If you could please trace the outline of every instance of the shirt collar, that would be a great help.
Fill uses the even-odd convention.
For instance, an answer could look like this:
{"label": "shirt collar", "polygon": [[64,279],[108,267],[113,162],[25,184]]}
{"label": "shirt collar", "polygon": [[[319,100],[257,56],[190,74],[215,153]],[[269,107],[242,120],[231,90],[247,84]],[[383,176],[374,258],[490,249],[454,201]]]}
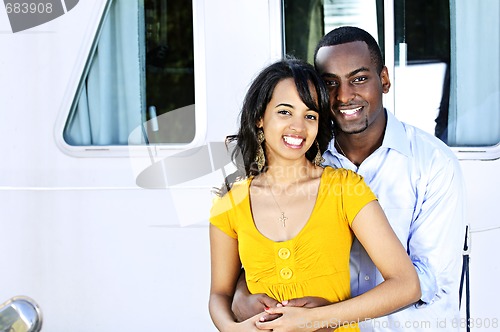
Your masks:
{"label": "shirt collar", "polygon": [[411,154],[410,142],[407,137],[405,128],[403,123],[396,118],[394,114],[386,110],[387,117],[387,121],[386,128],[383,141],[381,146],[387,148],[396,150],[406,156],[410,156]]}
{"label": "shirt collar", "polygon": [[[387,119],[386,128],[383,141],[381,147],[393,149],[406,156],[411,156],[410,142],[407,138],[405,129],[403,123],[398,120],[392,113],[384,109],[384,110],[387,115]],[[340,155],[340,152],[336,149],[335,144],[335,137],[329,142],[328,150],[334,155]]]}

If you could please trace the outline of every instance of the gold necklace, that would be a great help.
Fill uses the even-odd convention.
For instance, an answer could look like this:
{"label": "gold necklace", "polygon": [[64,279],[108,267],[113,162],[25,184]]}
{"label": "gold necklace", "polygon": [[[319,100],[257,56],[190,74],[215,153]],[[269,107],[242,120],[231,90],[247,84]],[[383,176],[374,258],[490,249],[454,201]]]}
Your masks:
{"label": "gold necklace", "polygon": [[340,144],[337,139],[335,139],[335,143],[336,143],[339,149],[343,156],[344,155],[346,158],[347,156],[340,145]]}
{"label": "gold necklace", "polygon": [[278,219],[279,222],[283,224],[282,225],[284,228],[286,225],[286,220],[288,219],[285,215],[284,211],[281,208],[274,195],[272,188],[269,184],[266,178],[264,180],[266,184],[269,189],[273,199],[275,203],[280,211],[280,216]]}

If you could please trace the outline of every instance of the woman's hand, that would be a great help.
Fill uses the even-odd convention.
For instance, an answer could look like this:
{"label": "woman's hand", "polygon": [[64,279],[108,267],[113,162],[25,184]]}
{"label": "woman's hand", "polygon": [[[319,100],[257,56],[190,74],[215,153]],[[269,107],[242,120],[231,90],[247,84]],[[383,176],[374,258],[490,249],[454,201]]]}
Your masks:
{"label": "woman's hand", "polygon": [[[320,321],[315,322],[312,316],[312,310],[304,307],[277,307],[266,309],[265,314],[278,315],[280,317],[272,321],[260,321],[255,325],[261,330],[271,330],[274,332],[303,332],[316,331],[323,328],[329,328],[329,326],[322,326]],[[264,314],[260,315],[264,317]]]}
{"label": "woman's hand", "polygon": [[262,312],[258,314],[253,316],[246,320],[241,322],[235,323],[236,324],[234,328],[235,329],[231,328],[231,332],[254,332],[269,331],[273,331],[272,329],[264,328],[258,328],[257,325],[259,323],[259,319],[266,313]]}

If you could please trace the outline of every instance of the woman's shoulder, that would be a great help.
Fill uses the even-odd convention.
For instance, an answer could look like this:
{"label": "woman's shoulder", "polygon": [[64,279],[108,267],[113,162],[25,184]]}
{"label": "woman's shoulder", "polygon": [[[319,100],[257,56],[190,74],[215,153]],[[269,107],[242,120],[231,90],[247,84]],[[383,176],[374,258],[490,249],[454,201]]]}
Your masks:
{"label": "woman's shoulder", "polygon": [[335,168],[331,166],[327,166],[324,168],[323,175],[323,180],[326,181],[358,181],[363,178],[360,175],[353,171],[348,169],[342,168]]}
{"label": "woman's shoulder", "polygon": [[213,201],[213,205],[212,209],[218,210],[218,211],[222,210],[226,211],[241,203],[244,199],[248,197],[248,190],[251,179],[245,178],[246,179],[239,180],[233,183],[230,189],[222,195],[216,195]]}

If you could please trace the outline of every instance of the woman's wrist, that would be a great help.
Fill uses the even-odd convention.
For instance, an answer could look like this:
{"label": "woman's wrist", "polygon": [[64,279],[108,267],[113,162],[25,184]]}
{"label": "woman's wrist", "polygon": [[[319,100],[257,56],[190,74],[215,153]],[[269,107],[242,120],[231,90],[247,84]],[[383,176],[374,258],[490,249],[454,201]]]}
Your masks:
{"label": "woman's wrist", "polygon": [[218,327],[218,330],[222,332],[235,332],[240,331],[241,328],[240,323],[236,322],[227,322],[222,326]]}
{"label": "woman's wrist", "polygon": [[335,328],[339,327],[339,319],[335,315],[333,308],[334,304],[330,304],[330,305],[312,308],[307,312],[309,313],[308,317],[312,323],[321,324],[325,328]]}

